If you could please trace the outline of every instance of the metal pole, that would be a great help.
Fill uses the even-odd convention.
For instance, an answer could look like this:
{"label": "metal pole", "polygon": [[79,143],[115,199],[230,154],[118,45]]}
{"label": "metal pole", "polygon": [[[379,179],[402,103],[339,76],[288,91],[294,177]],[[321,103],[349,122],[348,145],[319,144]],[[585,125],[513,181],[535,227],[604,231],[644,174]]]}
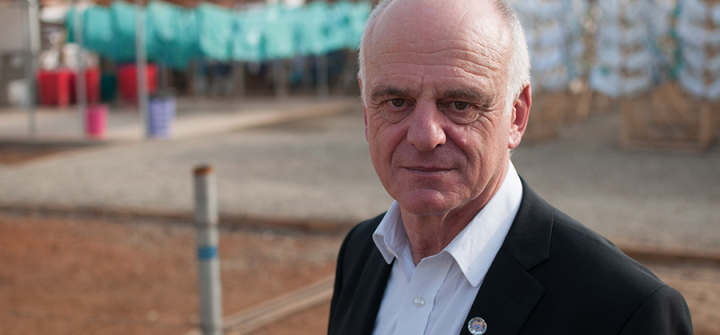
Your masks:
{"label": "metal pole", "polygon": [[287,98],[287,76],[286,74],[284,60],[275,60],[273,63],[273,70],[275,86],[275,91],[276,99],[281,100]]}
{"label": "metal pole", "polygon": [[87,108],[86,85],[85,68],[85,61],[83,47],[82,16],[79,6],[80,1],[76,0],[75,2],[74,21],[73,19],[75,41],[78,46],[77,62],[78,66],[76,76],[76,96],[78,111],[78,118],[79,130],[82,138],[84,131],[85,119],[85,115]]}
{"label": "metal pole", "polygon": [[159,94],[163,94],[168,92],[169,81],[168,74],[168,68],[164,63],[156,62],[158,81],[158,89],[156,92]]}
{"label": "metal pole", "polygon": [[194,171],[195,197],[195,220],[197,228],[197,251],[200,300],[200,326],[203,335],[222,335],[222,297],[220,271],[220,267],[218,255],[218,209],[216,184],[213,166],[199,166]]}
{"label": "metal pole", "polygon": [[28,49],[28,61],[26,67],[26,74],[28,94],[28,126],[29,138],[33,141],[36,137],[36,103],[35,101],[37,93],[36,66],[36,58],[39,48],[39,32],[38,9],[37,0],[27,0],[27,15],[28,23],[26,33],[26,41]]}
{"label": "metal pole", "polygon": [[136,18],[136,71],[138,86],[138,100],[139,112],[141,119],[141,124],[145,132],[145,137],[150,137],[150,130],[148,126],[148,94],[147,81],[145,35],[145,20],[144,9],[142,0],[136,0]]}
{"label": "metal pole", "polygon": [[235,61],[232,64],[232,74],[234,78],[233,83],[234,85],[233,89],[235,93],[235,96],[244,97],[246,93],[245,82],[245,64],[241,62]]}
{"label": "metal pole", "polygon": [[328,84],[329,76],[328,61],[327,54],[323,54],[316,57],[317,91],[318,97],[320,100],[324,100],[328,99],[329,95],[329,82]]}

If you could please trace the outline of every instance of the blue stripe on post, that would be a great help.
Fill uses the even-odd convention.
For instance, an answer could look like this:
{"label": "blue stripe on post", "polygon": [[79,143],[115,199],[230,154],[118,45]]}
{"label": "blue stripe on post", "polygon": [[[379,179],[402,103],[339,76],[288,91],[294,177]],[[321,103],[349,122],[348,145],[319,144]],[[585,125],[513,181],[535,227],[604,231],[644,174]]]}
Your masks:
{"label": "blue stripe on post", "polygon": [[217,257],[218,253],[217,248],[216,246],[201,246],[203,247],[198,247],[197,254],[197,258],[200,260],[211,260]]}

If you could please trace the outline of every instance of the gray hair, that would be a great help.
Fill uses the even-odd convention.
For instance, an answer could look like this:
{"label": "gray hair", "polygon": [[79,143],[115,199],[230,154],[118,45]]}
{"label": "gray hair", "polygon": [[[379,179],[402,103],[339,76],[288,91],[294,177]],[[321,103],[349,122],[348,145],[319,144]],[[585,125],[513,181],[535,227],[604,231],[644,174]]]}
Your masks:
{"label": "gray hair", "polygon": [[[511,111],[515,101],[525,86],[530,80],[530,61],[528,48],[523,28],[520,22],[516,11],[508,0],[489,0],[493,3],[510,30],[512,43],[512,53],[509,64],[505,111],[507,114]],[[364,86],[365,82],[364,52],[366,41],[369,37],[369,32],[375,24],[378,16],[387,6],[392,0],[381,0],[371,13],[367,21],[366,28],[363,33],[359,49],[358,62],[359,67],[358,76]],[[368,102],[365,89],[361,86],[361,98],[364,104]]]}

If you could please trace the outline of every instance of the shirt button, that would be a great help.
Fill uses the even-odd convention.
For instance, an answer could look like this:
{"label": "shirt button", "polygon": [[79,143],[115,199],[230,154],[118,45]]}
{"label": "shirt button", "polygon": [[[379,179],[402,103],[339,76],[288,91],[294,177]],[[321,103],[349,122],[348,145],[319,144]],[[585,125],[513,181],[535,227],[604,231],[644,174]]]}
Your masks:
{"label": "shirt button", "polygon": [[413,304],[418,308],[419,308],[423,307],[425,303],[424,299],[418,297],[413,300]]}

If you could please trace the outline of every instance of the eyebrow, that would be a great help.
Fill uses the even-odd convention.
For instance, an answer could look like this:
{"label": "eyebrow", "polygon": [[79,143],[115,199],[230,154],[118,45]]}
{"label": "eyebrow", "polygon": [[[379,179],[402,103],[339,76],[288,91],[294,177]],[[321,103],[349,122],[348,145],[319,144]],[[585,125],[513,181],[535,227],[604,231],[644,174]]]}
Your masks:
{"label": "eyebrow", "polygon": [[380,87],[375,90],[371,95],[371,99],[375,99],[383,97],[392,96],[406,96],[410,95],[410,91],[390,86]]}
{"label": "eyebrow", "polygon": [[492,101],[492,96],[475,89],[469,88],[458,88],[456,89],[449,89],[444,92],[443,98],[448,99],[464,101],[470,101],[475,102],[488,103]]}
{"label": "eyebrow", "polygon": [[[444,99],[474,102],[484,105],[490,104],[493,100],[493,97],[481,91],[471,88],[453,88],[445,91],[442,98]],[[412,95],[411,90],[398,88],[393,86],[384,86],[376,89],[371,95],[371,99],[376,99],[391,96],[396,96],[403,97]]]}

